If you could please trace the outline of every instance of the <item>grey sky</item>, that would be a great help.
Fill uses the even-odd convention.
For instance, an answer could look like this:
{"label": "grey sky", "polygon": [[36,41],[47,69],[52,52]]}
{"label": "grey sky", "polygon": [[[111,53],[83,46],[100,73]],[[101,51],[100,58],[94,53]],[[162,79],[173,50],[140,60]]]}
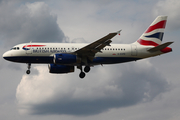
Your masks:
{"label": "grey sky", "polygon": [[[167,82],[165,78],[158,74],[158,71],[154,70],[154,68],[150,66],[147,68],[140,68],[136,65],[131,63],[128,65],[116,65],[118,67],[110,70],[104,71],[106,74],[102,79],[94,74],[104,68],[94,68],[94,73],[87,74],[92,78],[87,78],[83,81],[78,79],[77,72],[69,76],[74,76],[77,80],[72,81],[68,76],[64,76],[64,78],[59,78],[59,80],[56,78],[60,75],[44,75],[48,70],[41,71],[39,75],[33,78],[31,77],[24,76],[17,90],[17,97],[20,105],[24,106],[24,104],[31,108],[29,112],[33,114],[60,114],[81,115],[85,115],[98,114],[111,108],[116,108],[129,106],[137,104],[142,102],[146,102],[150,101],[154,98],[161,93],[166,91],[170,87]],[[141,61],[137,64],[144,64],[146,67],[146,62]],[[37,92],[35,91],[42,91],[45,93]],[[58,86],[51,82],[54,81]],[[47,69],[43,67],[38,69]],[[141,70],[135,72],[135,69]],[[28,98],[32,96],[36,96],[37,97]],[[41,80],[37,81],[38,77]],[[105,73],[99,73],[103,75]],[[116,72],[117,70],[120,74]],[[38,84],[38,89],[36,88]],[[49,94],[45,94],[49,92]],[[91,76],[95,75],[94,77]],[[106,68],[109,69],[109,67]]]}
{"label": "grey sky", "polygon": [[26,64],[11,63],[1,58],[0,63],[0,117],[7,120],[14,119],[25,119],[29,120],[34,119],[49,119],[82,120],[99,119],[107,120],[111,119],[138,120],[150,119],[157,120],[171,119],[175,120],[179,120],[180,107],[179,103],[180,99],[179,94],[180,90],[179,73],[180,68],[178,47],[179,43],[180,22],[179,21],[180,17],[179,12],[180,4],[180,0],[163,0],[159,1],[155,0],[150,1],[138,0],[123,1],[119,0],[105,1],[78,1],[70,0],[64,1],[54,0],[50,1],[46,0],[32,1],[28,0],[24,1],[20,0],[2,0],[0,3],[0,51],[1,55],[13,46],[17,44],[31,41],[36,42],[92,42],[102,37],[111,32],[122,30],[121,36],[117,36],[112,39],[114,43],[131,43],[137,40],[138,38],[158,15],[168,15],[168,19],[163,42],[172,41],[176,41],[171,46],[174,52],[152,58],[129,63],[114,65],[97,66],[93,67],[89,74],[82,80],[78,78],[79,70],[74,73],[59,75],[55,75],[49,74],[47,65],[32,65],[32,74],[28,76],[25,72],[27,68]]}
{"label": "grey sky", "polygon": [[4,2],[0,4],[0,16],[2,16],[1,20],[0,21],[0,28],[1,26],[0,32],[2,39],[5,43],[5,45],[10,46],[24,42],[31,42],[29,41],[35,42],[39,41],[40,42],[62,42],[64,38],[64,34],[59,27],[56,21],[57,21],[57,16],[51,14],[48,5],[42,2],[36,3],[30,3],[22,4],[18,6],[14,2],[8,1],[10,2]]}

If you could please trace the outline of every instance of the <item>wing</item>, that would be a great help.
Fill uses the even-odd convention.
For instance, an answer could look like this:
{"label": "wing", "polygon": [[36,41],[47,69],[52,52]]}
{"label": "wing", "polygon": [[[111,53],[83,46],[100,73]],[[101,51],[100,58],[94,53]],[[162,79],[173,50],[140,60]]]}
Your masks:
{"label": "wing", "polygon": [[76,54],[82,58],[86,58],[92,61],[94,57],[97,52],[102,52],[101,49],[102,49],[106,46],[110,46],[111,41],[112,43],[111,38],[112,38],[118,34],[120,34],[121,30],[117,32],[111,33],[100,39],[80,49],[74,52]]}

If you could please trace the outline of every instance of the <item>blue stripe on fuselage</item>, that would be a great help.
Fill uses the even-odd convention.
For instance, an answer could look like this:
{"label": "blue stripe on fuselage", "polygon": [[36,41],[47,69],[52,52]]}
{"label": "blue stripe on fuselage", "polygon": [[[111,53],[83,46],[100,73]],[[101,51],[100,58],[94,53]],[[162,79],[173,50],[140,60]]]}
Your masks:
{"label": "blue stripe on fuselage", "polygon": [[141,59],[141,58],[126,57],[125,57],[96,57],[95,60],[94,58],[92,63],[108,64],[119,63],[127,62],[131,61],[135,61]]}
{"label": "blue stripe on fuselage", "polygon": [[18,56],[20,57],[5,57],[3,58],[9,61],[23,63],[53,63],[53,56],[48,56],[50,57],[44,56],[45,57],[39,56],[24,56],[26,57],[22,56]]}
{"label": "blue stripe on fuselage", "polygon": [[[23,63],[39,63],[37,64],[43,63],[41,64],[45,63],[50,64],[48,63],[53,63],[53,56],[46,57],[44,56],[45,57],[40,56],[42,57],[38,56],[23,56],[19,57],[5,57],[3,58],[9,61]],[[126,62],[133,61],[141,59],[141,58],[125,57],[98,57],[94,58],[92,62],[90,61],[88,61],[88,63],[93,64],[106,64],[121,63]]]}

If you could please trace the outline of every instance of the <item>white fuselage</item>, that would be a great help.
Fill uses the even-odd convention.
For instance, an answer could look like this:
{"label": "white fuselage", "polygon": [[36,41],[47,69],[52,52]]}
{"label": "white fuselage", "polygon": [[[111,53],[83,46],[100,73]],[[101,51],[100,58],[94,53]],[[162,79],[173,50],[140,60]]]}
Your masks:
{"label": "white fuselage", "polygon": [[[86,46],[88,44],[72,43],[23,43],[25,44],[20,44],[15,46],[10,50],[5,53],[4,53],[3,57],[8,60],[11,61],[15,62],[28,63],[53,63],[53,58],[54,54],[61,53],[72,53]],[[91,62],[91,65],[102,64],[108,64],[119,63],[137,60],[140,59],[158,55],[163,53],[160,51],[151,53],[146,50],[153,47],[154,46],[145,46],[133,44],[111,44],[111,46],[107,46],[101,50],[103,52],[100,52],[96,53],[93,62]]]}

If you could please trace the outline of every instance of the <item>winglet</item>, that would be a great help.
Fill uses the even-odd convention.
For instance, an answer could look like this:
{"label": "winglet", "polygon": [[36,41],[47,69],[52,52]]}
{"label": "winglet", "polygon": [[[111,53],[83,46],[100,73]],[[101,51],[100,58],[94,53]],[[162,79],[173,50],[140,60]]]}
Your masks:
{"label": "winglet", "polygon": [[123,30],[119,30],[118,32],[117,30],[117,34],[120,35],[120,32]]}

